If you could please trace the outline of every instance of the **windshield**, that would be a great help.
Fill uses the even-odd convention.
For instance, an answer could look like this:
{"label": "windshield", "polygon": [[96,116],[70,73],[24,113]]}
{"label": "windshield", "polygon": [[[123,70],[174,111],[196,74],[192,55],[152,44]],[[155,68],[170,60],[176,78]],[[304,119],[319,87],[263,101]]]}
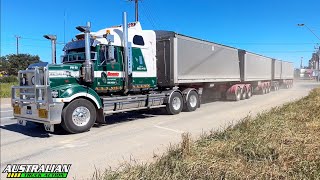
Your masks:
{"label": "windshield", "polygon": [[[62,56],[62,63],[77,62],[85,61],[86,60],[85,55],[84,48],[80,48],[82,49],[76,49],[68,51],[67,54]],[[91,60],[96,60],[97,58],[97,53],[93,51],[91,51]]]}

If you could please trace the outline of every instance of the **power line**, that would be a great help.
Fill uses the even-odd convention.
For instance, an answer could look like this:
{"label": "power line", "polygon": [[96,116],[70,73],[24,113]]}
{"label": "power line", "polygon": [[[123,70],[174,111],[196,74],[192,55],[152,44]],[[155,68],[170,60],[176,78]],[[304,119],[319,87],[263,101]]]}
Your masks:
{"label": "power line", "polygon": [[[149,16],[147,12],[146,14],[145,8],[141,8],[143,12],[143,14],[150,23],[153,28],[156,29],[156,26],[153,20],[152,21],[150,14]],[[142,5],[141,7],[143,7]]]}
{"label": "power line", "polygon": [[270,43],[262,42],[261,43],[257,42],[228,42],[230,43],[224,42],[226,43],[222,43],[220,44],[225,44],[240,45],[313,45],[318,43],[306,42],[292,42],[294,43],[286,42],[274,42]]}
{"label": "power line", "polygon": [[148,12],[150,16],[158,27],[159,27],[160,24],[161,28],[163,28],[162,24],[160,23],[159,19],[156,18],[160,16],[156,15],[158,14],[154,15],[154,13],[158,12],[156,11],[152,11],[152,9],[149,3],[150,2],[147,2],[145,3],[147,8],[147,12]]}
{"label": "power line", "polygon": [[23,39],[35,41],[47,41],[44,39],[30,38],[28,37],[21,37],[21,39]]}
{"label": "power line", "polygon": [[291,51],[259,51],[259,53],[300,53],[309,52],[313,52],[315,51],[311,51],[305,50],[306,51],[302,50],[293,50]]}

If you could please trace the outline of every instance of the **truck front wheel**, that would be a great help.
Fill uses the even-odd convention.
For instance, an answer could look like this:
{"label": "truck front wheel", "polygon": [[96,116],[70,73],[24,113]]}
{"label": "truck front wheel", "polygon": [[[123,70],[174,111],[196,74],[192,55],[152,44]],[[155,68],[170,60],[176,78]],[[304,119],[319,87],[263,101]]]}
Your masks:
{"label": "truck front wheel", "polygon": [[166,109],[168,113],[169,114],[173,115],[178,114],[182,111],[183,107],[183,102],[182,95],[178,92],[173,92],[169,100],[169,103],[167,103],[166,108]]}
{"label": "truck front wheel", "polygon": [[96,119],[96,109],[94,105],[89,101],[85,99],[76,99],[68,104],[63,110],[62,115],[62,126],[67,132],[72,133],[79,133],[87,131],[92,127]]}

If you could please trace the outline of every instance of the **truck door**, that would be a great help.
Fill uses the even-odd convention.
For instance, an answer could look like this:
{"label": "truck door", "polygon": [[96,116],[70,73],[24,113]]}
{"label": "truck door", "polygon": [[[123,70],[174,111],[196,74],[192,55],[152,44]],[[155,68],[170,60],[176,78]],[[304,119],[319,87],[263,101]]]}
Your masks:
{"label": "truck door", "polygon": [[103,70],[102,71],[98,71],[99,73],[101,72],[101,79],[98,83],[99,90],[102,91],[109,91],[118,90],[122,88],[122,79],[123,75],[122,68],[122,57],[121,48],[119,47],[114,47],[114,58],[112,59],[108,57],[108,53],[109,47],[105,45],[102,45],[99,51],[99,54],[101,65],[99,70]]}

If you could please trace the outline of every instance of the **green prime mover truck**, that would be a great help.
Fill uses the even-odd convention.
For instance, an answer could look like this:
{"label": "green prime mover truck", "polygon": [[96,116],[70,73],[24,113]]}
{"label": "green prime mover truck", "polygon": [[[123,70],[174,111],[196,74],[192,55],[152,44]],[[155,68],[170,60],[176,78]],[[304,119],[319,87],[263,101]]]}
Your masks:
{"label": "green prime mover truck", "polygon": [[200,107],[201,94],[204,88],[211,88],[213,96],[235,101],[250,98],[253,92],[268,93],[271,89],[278,90],[280,86],[288,88],[292,87],[293,71],[292,63],[277,60],[230,47],[182,35],[169,31],[142,30],[140,22],[127,23],[125,12],[123,12],[123,25],[108,28],[95,32],[90,31],[90,22],[85,26],[78,26],[77,29],[83,33],[76,35],[76,40],[67,43],[63,49],[65,53],[61,58],[62,64],[55,64],[55,54],[53,53],[53,64],[42,63],[32,64],[25,70],[18,71],[20,85],[12,87],[12,105],[14,109],[14,116],[20,125],[25,125],[29,121],[44,124],[46,131],[54,131],[54,125],[59,124],[67,131],[71,133],[79,133],[87,131],[96,123],[105,123],[106,115],[120,112],[143,109],[164,107],[169,114],[179,114],[182,110],[193,111]]}

